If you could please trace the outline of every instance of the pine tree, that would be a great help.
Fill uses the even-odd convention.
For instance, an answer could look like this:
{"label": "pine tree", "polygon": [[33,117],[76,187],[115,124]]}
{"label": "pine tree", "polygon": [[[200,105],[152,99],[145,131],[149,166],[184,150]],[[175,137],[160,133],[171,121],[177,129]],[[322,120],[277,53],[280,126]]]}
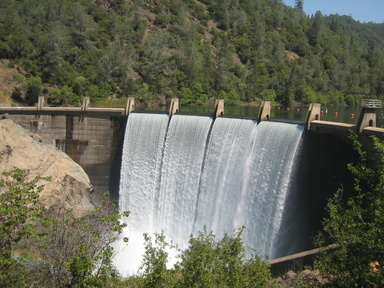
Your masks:
{"label": "pine tree", "polygon": [[303,11],[304,1],[305,0],[296,0],[295,3],[295,8],[300,9],[298,10]]}

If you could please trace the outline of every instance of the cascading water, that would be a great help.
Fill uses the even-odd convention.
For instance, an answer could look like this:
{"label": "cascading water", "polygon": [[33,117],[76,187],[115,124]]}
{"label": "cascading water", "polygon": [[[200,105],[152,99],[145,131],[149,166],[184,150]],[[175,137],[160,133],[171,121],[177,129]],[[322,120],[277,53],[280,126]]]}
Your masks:
{"label": "cascading water", "polygon": [[158,204],[156,208],[156,231],[163,230],[169,238],[174,240],[181,245],[187,242],[191,233],[195,216],[197,195],[207,137],[213,119],[209,117],[183,116],[177,115],[172,117],[165,145],[162,170],[161,171],[161,182],[160,189],[158,193]]}
{"label": "cascading water", "polygon": [[214,231],[219,235],[224,231],[230,232],[244,225],[246,227],[244,235],[244,242],[247,247],[257,251],[259,255],[274,257],[276,253],[274,249],[279,231],[293,163],[302,131],[302,126],[282,123],[263,122],[258,125],[251,120],[231,119],[220,118],[215,121],[209,142],[196,212],[196,219],[193,232],[202,231],[205,225],[209,231]]}
{"label": "cascading water", "polygon": [[[163,150],[169,117],[167,115],[155,114],[131,114],[127,123],[122,160],[119,203],[120,209],[128,209],[131,213],[129,220],[129,226],[132,230],[136,230],[141,227],[152,227],[155,216],[156,195],[159,188],[160,178],[160,172],[163,155]],[[131,207],[136,207],[140,209],[131,209]]]}
{"label": "cascading water", "polygon": [[208,231],[215,231],[219,237],[225,231],[230,233],[235,227],[234,218],[240,198],[246,159],[248,153],[247,151],[252,140],[252,132],[257,126],[257,121],[239,119],[217,118],[214,123],[206,152],[205,163],[199,189],[198,200],[194,225],[194,232],[202,231],[206,227]]}
{"label": "cascading water", "polygon": [[167,129],[168,116],[152,114],[130,114],[128,121],[124,146],[119,199],[120,209],[132,211],[127,221],[129,242],[128,249],[117,260],[118,267],[123,274],[136,272],[144,253],[142,234],[159,232],[163,231],[168,240],[173,242],[183,249],[187,246],[190,234],[202,231],[204,227],[220,236],[224,231],[231,232],[238,227],[245,226],[244,242],[247,248],[255,249],[259,255],[274,257],[275,253],[274,246],[279,235],[285,200],[289,191],[289,181],[295,156],[302,132],[302,126],[292,124],[264,122],[258,125],[254,120],[219,118],[214,121],[209,117],[173,115]]}
{"label": "cascading water", "polygon": [[169,119],[168,115],[154,114],[133,114],[129,114],[125,135],[122,159],[119,195],[119,206],[121,211],[130,211],[131,213],[127,219],[123,219],[128,226],[123,232],[123,236],[129,238],[129,243],[128,247],[121,247],[116,243],[117,254],[115,258],[115,264],[123,275],[131,274],[135,273],[140,266],[144,248],[143,234],[145,231],[152,232],[150,229],[154,226],[156,196],[159,186],[164,143]]}
{"label": "cascading water", "polygon": [[[248,151],[248,155],[240,198],[235,216],[237,226],[242,225],[246,227],[244,238],[245,245],[256,250],[259,255],[268,256],[273,259],[276,255],[275,244],[279,237],[279,231],[289,186],[290,178],[296,153],[302,134],[303,126],[281,123],[261,122],[254,131],[252,137],[254,141]],[[282,235],[280,237],[284,237],[287,235]]]}

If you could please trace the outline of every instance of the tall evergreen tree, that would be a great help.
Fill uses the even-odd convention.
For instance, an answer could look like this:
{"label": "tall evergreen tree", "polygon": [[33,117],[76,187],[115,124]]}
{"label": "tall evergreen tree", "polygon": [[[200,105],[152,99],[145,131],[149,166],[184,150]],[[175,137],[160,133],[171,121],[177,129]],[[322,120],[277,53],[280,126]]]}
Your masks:
{"label": "tall evergreen tree", "polygon": [[303,10],[304,4],[304,0],[296,0],[295,3],[295,8],[300,9],[298,10],[303,11],[304,9]]}

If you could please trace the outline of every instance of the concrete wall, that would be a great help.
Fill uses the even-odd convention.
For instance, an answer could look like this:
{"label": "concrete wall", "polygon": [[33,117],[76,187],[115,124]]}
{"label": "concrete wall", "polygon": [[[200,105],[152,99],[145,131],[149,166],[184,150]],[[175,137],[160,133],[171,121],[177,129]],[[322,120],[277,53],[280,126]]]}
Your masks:
{"label": "concrete wall", "polygon": [[92,184],[96,192],[102,193],[109,190],[113,199],[117,199],[118,193],[118,188],[123,140],[126,122],[126,117],[122,116],[114,116],[107,113],[94,113],[87,115],[75,113],[36,113],[16,113],[8,114],[7,118],[11,119],[31,132],[42,136],[42,142],[53,145],[65,152],[75,161],[82,166],[90,178]]}

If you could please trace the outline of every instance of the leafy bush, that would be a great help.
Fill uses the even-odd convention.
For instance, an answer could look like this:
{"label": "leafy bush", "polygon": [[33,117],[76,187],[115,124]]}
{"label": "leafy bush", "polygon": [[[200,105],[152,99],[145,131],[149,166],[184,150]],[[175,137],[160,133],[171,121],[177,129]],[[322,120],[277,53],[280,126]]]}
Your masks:
{"label": "leafy bush", "polygon": [[0,181],[0,287],[30,287],[34,285],[41,287],[105,287],[119,281],[119,274],[112,263],[114,252],[111,245],[116,241],[129,242],[126,238],[120,239],[121,231],[126,225],[120,222],[121,215],[128,216],[128,213],[122,213],[108,200],[106,195],[94,212],[85,217],[77,218],[60,203],[48,210],[44,209],[39,200],[39,194],[43,189],[44,185],[37,185],[37,181],[44,180],[48,182],[49,178],[36,178],[27,182],[27,172],[22,170],[17,170],[7,173],[3,173],[3,177]]}
{"label": "leafy bush", "polygon": [[357,140],[357,136],[353,136],[356,151],[360,154],[360,162],[356,164],[350,164],[349,168],[355,177],[354,193],[349,193],[347,198],[345,194],[349,191],[339,190],[329,202],[327,208],[329,215],[323,222],[323,233],[319,235],[316,243],[320,246],[335,244],[337,249],[324,251],[316,263],[316,267],[327,273],[335,276],[335,284],[339,287],[382,287],[384,283],[384,270],[382,266],[384,262],[384,240],[383,236],[384,226],[384,142],[374,137],[372,138],[377,162],[373,165],[369,162],[361,144]]}
{"label": "leafy bush", "polygon": [[23,95],[23,91],[21,87],[15,87],[12,93],[11,98],[16,101],[20,103],[23,103],[24,101]]}
{"label": "leafy bush", "polygon": [[154,21],[154,24],[159,26],[163,28],[166,28],[168,22],[168,18],[167,15],[163,14],[160,14],[156,15],[156,17]]}
{"label": "leafy bush", "polygon": [[[116,241],[121,241],[128,242],[128,239],[120,239],[120,235],[123,229],[126,225],[120,222],[121,213],[106,197],[92,214],[82,218],[77,218],[63,206],[59,206],[46,212],[45,219],[39,231],[44,237],[36,241],[35,248],[44,260],[35,268],[43,278],[40,283],[45,287],[59,287],[70,286],[83,287],[87,286],[98,287],[105,287],[108,283],[119,280],[119,273],[113,265],[112,260],[114,253],[113,249],[111,245]],[[129,214],[123,213],[126,217]]]}
{"label": "leafy bush", "polygon": [[42,81],[40,77],[36,76],[31,76],[31,77],[27,79],[27,84],[25,97],[25,101],[27,105],[33,105],[36,103],[37,103],[43,84],[42,86]]}
{"label": "leafy bush", "polygon": [[176,269],[181,276],[177,287],[266,287],[271,277],[268,264],[264,263],[259,257],[254,256],[250,259],[245,259],[245,251],[241,237],[243,229],[235,231],[233,235],[225,234],[223,238],[217,241],[213,233],[207,233],[207,231],[200,232],[196,237],[191,236],[188,247],[180,256],[181,260]]}
{"label": "leafy bush", "polygon": [[146,248],[142,269],[142,287],[177,287],[179,288],[200,287],[266,287],[271,277],[268,265],[258,257],[254,256],[249,259],[245,259],[245,251],[241,237],[243,229],[235,231],[233,235],[225,234],[222,239],[217,240],[213,234],[206,231],[200,232],[196,237],[191,236],[189,243],[189,247],[183,251],[179,251],[179,262],[175,265],[174,269],[167,269],[168,257],[167,249],[173,248],[166,242],[163,234],[156,234],[154,244],[151,238],[145,234]]}
{"label": "leafy bush", "polygon": [[73,92],[72,88],[67,86],[63,86],[62,88],[55,88],[50,90],[49,93],[48,104],[51,106],[61,106],[65,105],[66,106],[71,105],[78,106],[80,102],[80,97],[74,93]]}
{"label": "leafy bush", "polygon": [[35,225],[38,221],[43,212],[43,208],[40,203],[39,198],[39,194],[44,187],[36,184],[38,180],[48,180],[48,178],[36,178],[31,181],[25,181],[27,175],[26,171],[17,169],[11,172],[2,172],[3,179],[0,179],[0,287],[27,287],[26,279],[28,275],[23,268],[23,259],[16,260],[13,256],[14,252],[18,249],[17,245],[24,240],[36,235]]}

